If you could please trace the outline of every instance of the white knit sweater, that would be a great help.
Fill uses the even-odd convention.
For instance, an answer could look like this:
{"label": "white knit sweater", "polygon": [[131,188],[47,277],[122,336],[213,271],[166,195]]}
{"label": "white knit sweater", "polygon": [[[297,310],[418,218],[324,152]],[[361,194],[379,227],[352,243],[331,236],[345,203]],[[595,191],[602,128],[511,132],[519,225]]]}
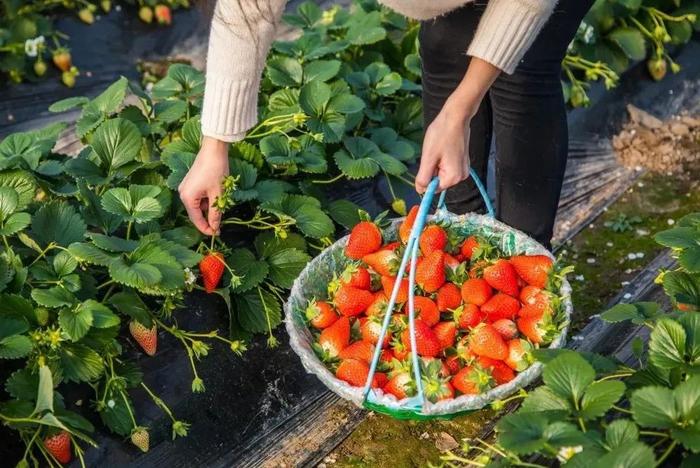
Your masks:
{"label": "white knit sweater", "polygon": [[[230,142],[240,140],[257,121],[257,98],[262,70],[287,0],[218,0],[212,23],[207,60],[205,95],[202,116],[202,131],[204,135]],[[468,55],[480,58],[494,65],[507,73],[512,73],[552,12],[557,0],[489,0],[471,44],[466,51]],[[429,19],[446,13],[467,3],[472,0],[380,0],[383,4],[409,17],[422,20]]]}

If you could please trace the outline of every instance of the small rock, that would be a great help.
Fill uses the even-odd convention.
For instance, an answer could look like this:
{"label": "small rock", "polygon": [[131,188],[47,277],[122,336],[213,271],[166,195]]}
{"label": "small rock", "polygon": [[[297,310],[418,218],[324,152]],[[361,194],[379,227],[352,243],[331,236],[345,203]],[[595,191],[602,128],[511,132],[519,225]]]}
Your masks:
{"label": "small rock", "polygon": [[623,296],[624,299],[630,299],[632,296],[632,294],[630,293],[625,293]]}
{"label": "small rock", "polygon": [[420,440],[425,440],[429,438],[430,437],[428,433],[427,432],[423,432],[419,437]]}
{"label": "small rock", "polygon": [[596,259],[594,258],[588,258],[587,261],[588,264],[594,264],[596,261]]}
{"label": "small rock", "polygon": [[440,451],[444,452],[456,449],[460,445],[452,436],[445,432],[440,432],[437,436],[435,443],[436,448]]}
{"label": "small rock", "polygon": [[675,220],[671,219],[668,219],[667,222],[668,225],[671,226],[675,224]]}
{"label": "small rock", "polygon": [[636,259],[636,254],[634,253],[629,253],[627,256],[627,257],[629,260],[633,260]]}
{"label": "small rock", "polygon": [[680,117],[680,122],[690,127],[700,127],[700,119],[690,116],[686,115]]}
{"label": "small rock", "polygon": [[656,117],[643,110],[638,108],[632,104],[628,104],[627,109],[631,120],[636,123],[640,124],[645,127],[653,129],[654,128],[660,128],[662,125],[662,121]]}
{"label": "small rock", "polygon": [[609,247],[613,247],[614,244],[612,242],[608,241],[607,243],[606,241],[606,246]]}
{"label": "small rock", "polygon": [[674,134],[680,136],[684,136],[689,134],[689,128],[685,124],[679,123],[674,123],[670,125],[670,131]]}

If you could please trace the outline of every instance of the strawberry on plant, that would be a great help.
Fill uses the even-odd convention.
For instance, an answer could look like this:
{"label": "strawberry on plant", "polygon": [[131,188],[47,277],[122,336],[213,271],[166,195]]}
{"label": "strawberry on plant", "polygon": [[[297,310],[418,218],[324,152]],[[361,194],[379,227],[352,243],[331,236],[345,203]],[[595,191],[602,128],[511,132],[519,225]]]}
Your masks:
{"label": "strawberry on plant", "polygon": [[450,377],[443,375],[442,363],[438,360],[434,360],[427,363],[421,363],[421,377],[423,389],[425,396],[430,402],[435,403],[444,400],[454,398],[454,390],[450,382]]}
{"label": "strawberry on plant", "polygon": [[400,226],[399,225],[398,233],[400,241],[404,244],[408,242],[409,237],[419,210],[419,206],[415,204],[410,210],[408,214]]}
{"label": "strawberry on plant", "polygon": [[395,251],[389,250],[380,250],[380,251],[363,256],[362,261],[377,273],[383,276],[393,276],[396,274],[399,264],[399,259]]}
{"label": "strawberry on plant", "polygon": [[309,303],[305,313],[307,319],[311,324],[313,326],[318,329],[323,329],[328,327],[334,323],[338,318],[338,314],[335,312],[330,304],[324,301],[317,301],[313,298]]}
{"label": "strawberry on plant", "polygon": [[[409,288],[408,279],[403,278],[400,283],[398,294],[396,299],[396,303],[403,303],[407,301],[409,292]],[[396,281],[396,277],[381,276],[381,282],[385,296],[390,298]]]}
{"label": "strawberry on plant", "polygon": [[647,62],[647,68],[651,77],[656,81],[662,80],[665,76],[667,72],[667,67],[666,60],[661,57],[651,57]]}
{"label": "strawberry on plant", "polygon": [[207,293],[211,293],[216,290],[224,273],[225,267],[224,255],[221,252],[211,251],[203,257],[199,264],[199,269],[201,274],[204,287]]}
{"label": "strawberry on plant", "polygon": [[493,386],[493,379],[489,372],[477,366],[467,366],[460,370],[457,374],[453,376],[451,382],[453,386],[463,394],[468,395],[479,394],[484,392]]}
{"label": "strawberry on plant", "polygon": [[149,448],[149,443],[150,439],[148,430],[145,428],[140,426],[136,426],[132,431],[130,438],[132,443],[143,452],[148,452]]}
{"label": "strawberry on plant", "polygon": [[515,378],[515,374],[512,368],[509,367],[505,362],[485,357],[479,357],[477,360],[478,364],[484,369],[488,370],[491,374],[497,385],[501,385],[510,382]]}
{"label": "strawberry on plant", "polygon": [[433,328],[433,330],[442,348],[445,349],[454,346],[457,330],[456,325],[453,321],[438,322]]}
{"label": "strawberry on plant", "polygon": [[[440,321],[440,313],[435,303],[430,298],[422,296],[416,296],[414,299],[414,305],[415,317],[419,318],[432,327],[434,325]],[[409,305],[407,300],[402,311],[407,315],[409,311]]]}
{"label": "strawberry on plant", "polygon": [[[415,319],[415,326],[416,350],[418,355],[425,357],[434,357],[438,355],[442,349],[442,346],[435,333],[428,324],[419,319]],[[410,332],[408,328],[401,333],[401,341],[406,349],[411,351]]]}
{"label": "strawberry on plant", "polygon": [[100,5],[102,9],[105,13],[108,13],[111,9],[111,0],[101,0],[100,3]]}
{"label": "strawberry on plant", "polygon": [[440,226],[436,224],[431,224],[426,227],[421,234],[419,240],[419,246],[423,255],[426,256],[432,252],[439,250],[440,251],[444,250],[448,241],[448,236],[445,230]]}
{"label": "strawberry on plant", "polygon": [[69,433],[62,429],[61,431],[51,436],[47,436],[43,441],[43,445],[52,456],[62,464],[68,464],[72,458],[71,443],[71,439]]}
{"label": "strawberry on plant", "polygon": [[333,302],[340,313],[346,316],[355,316],[365,312],[370,305],[374,302],[375,298],[374,294],[367,290],[357,288],[350,286],[344,285],[339,287],[333,299]]}
{"label": "strawberry on plant", "polygon": [[460,288],[453,283],[448,282],[441,286],[437,293],[436,300],[436,304],[439,311],[442,312],[455,309],[460,306],[462,300]]}
{"label": "strawberry on plant", "polygon": [[64,85],[69,88],[71,88],[75,86],[76,79],[75,81],[76,74],[70,71],[70,70],[61,73],[61,80]]}
{"label": "strawberry on plant", "polygon": [[58,69],[63,72],[68,72],[72,66],[71,55],[68,49],[61,47],[54,50],[52,56],[53,62]]}
{"label": "strawberry on plant", "polygon": [[129,324],[129,330],[131,335],[147,355],[151,356],[155,355],[157,348],[157,327],[155,323],[150,329],[145,326],[136,320],[132,320]]}
{"label": "strawberry on plant", "polygon": [[371,361],[376,347],[370,341],[360,340],[351,344],[342,350],[339,354],[339,359],[354,359],[361,360],[369,364]]}
{"label": "strawberry on plant", "polygon": [[499,293],[495,295],[481,307],[481,312],[484,313],[489,321],[495,321],[501,319],[514,319],[520,310],[520,302],[513,297],[503,293]]}
{"label": "strawberry on plant", "polygon": [[519,295],[518,276],[514,267],[508,260],[503,259],[499,259],[483,270],[483,278],[491,287],[508,295],[517,297]]}
{"label": "strawberry on plant", "polygon": [[397,198],[392,201],[391,206],[392,206],[392,210],[401,216],[406,216],[407,212],[406,208],[406,204],[405,200],[398,198]]}
{"label": "strawberry on plant", "polygon": [[154,7],[154,14],[158,24],[165,25],[170,25],[172,21],[172,17],[170,8],[166,5],[160,4]]}
{"label": "strawberry on plant", "polygon": [[461,289],[461,295],[464,302],[476,305],[480,307],[488,301],[493,296],[493,291],[491,287],[484,279],[478,278],[470,278],[463,283]]}
{"label": "strawberry on plant", "polygon": [[532,361],[531,352],[532,346],[527,340],[517,338],[507,341],[508,351],[508,355],[504,361],[509,367],[518,372],[522,371],[529,367]]}
{"label": "strawberry on plant", "polygon": [[454,318],[460,329],[471,329],[483,321],[485,317],[476,304],[466,303],[454,310]]}
{"label": "strawberry on plant", "polygon": [[549,276],[553,266],[553,260],[549,257],[545,255],[519,255],[510,258],[510,262],[519,276],[528,284],[540,288],[544,288],[547,284]]}
{"label": "strawberry on plant", "polygon": [[479,356],[483,356],[498,360],[504,360],[508,355],[508,347],[502,337],[492,325],[486,324],[481,324],[473,328],[469,336],[469,347],[472,352]]}
{"label": "strawberry on plant", "polygon": [[377,225],[370,221],[362,221],[356,225],[352,229],[345,248],[345,252],[346,256],[352,259],[359,260],[368,255],[378,251],[382,245],[382,235],[381,231]]}
{"label": "strawberry on plant", "polygon": [[154,14],[152,9],[148,6],[145,5],[140,7],[138,14],[140,20],[148,24],[150,24],[153,20],[153,18]]}
{"label": "strawberry on plant", "polygon": [[492,325],[504,339],[509,340],[515,338],[518,334],[518,329],[516,324],[513,320],[507,319],[500,319],[493,322]]}
{"label": "strawberry on plant", "polygon": [[91,9],[87,7],[83,8],[78,11],[78,16],[80,20],[87,24],[93,24],[95,20],[94,14],[93,13]]}
{"label": "strawberry on plant", "polygon": [[34,71],[36,75],[40,77],[44,75],[45,74],[47,70],[47,66],[45,61],[40,57],[35,61],[35,62],[33,66]]}
{"label": "strawberry on plant", "polygon": [[435,292],[446,282],[445,269],[445,253],[439,250],[434,250],[425,256],[422,262],[416,268],[416,284],[429,294]]}

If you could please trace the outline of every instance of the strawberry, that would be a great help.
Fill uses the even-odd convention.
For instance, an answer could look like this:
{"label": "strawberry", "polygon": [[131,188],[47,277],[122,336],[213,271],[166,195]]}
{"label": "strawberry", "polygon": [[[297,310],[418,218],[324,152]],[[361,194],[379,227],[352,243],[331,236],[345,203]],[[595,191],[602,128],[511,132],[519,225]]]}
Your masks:
{"label": "strawberry", "polygon": [[357,288],[350,286],[344,285],[339,287],[333,299],[333,301],[337,309],[341,314],[349,317],[358,315],[366,311],[369,306],[374,302],[375,298],[374,294],[372,292],[362,289]]}
{"label": "strawberry", "polygon": [[480,324],[472,330],[469,336],[469,347],[472,352],[479,356],[483,356],[498,360],[504,360],[508,355],[508,347],[502,337],[492,325],[486,324]]}
{"label": "strawberry", "polygon": [[54,435],[46,437],[43,442],[44,446],[51,455],[62,464],[66,464],[69,463],[72,457],[71,444],[71,439],[69,434],[66,430],[62,430]]}
{"label": "strawberry", "polygon": [[381,317],[385,314],[388,304],[388,299],[383,291],[378,291],[374,296],[374,300],[366,310],[366,316],[370,317],[374,316]]}
{"label": "strawberry", "polygon": [[335,312],[330,304],[324,301],[318,301],[311,299],[305,312],[306,319],[311,323],[311,325],[318,329],[323,329],[328,327],[334,323],[338,318],[338,314]]}
{"label": "strawberry", "polygon": [[143,5],[139,10],[138,13],[139,18],[144,22],[150,24],[153,20],[153,15],[154,17],[153,10],[148,6]]}
{"label": "strawberry", "polygon": [[201,274],[204,287],[207,293],[211,293],[217,289],[222,277],[226,266],[224,261],[224,257],[222,253],[212,251],[203,257],[199,264],[199,269]]}
{"label": "strawberry", "polygon": [[492,322],[503,318],[510,319],[514,319],[520,310],[520,302],[515,298],[503,293],[499,293],[494,296],[486,303],[481,307],[481,311],[485,314],[488,320]]}
{"label": "strawberry", "polygon": [[483,270],[483,277],[490,286],[506,294],[517,297],[519,295],[518,276],[514,267],[508,260],[500,259]]}
{"label": "strawberry", "polygon": [[532,285],[527,285],[521,289],[520,299],[524,306],[531,306],[545,313],[552,312],[553,306],[554,296],[549,292]]}
{"label": "strawberry", "polygon": [[[361,323],[360,327],[362,339],[367,342],[374,344],[378,343],[382,327],[382,322],[378,316],[374,316],[372,317],[360,319]],[[390,332],[388,329],[384,339],[382,347],[384,348],[389,345],[391,338]]]}
{"label": "strawberry", "polygon": [[528,368],[532,361],[531,353],[532,347],[531,345],[527,340],[517,338],[507,341],[508,349],[508,355],[504,362],[514,370],[520,372]]}
{"label": "strawberry", "polygon": [[364,361],[368,364],[371,362],[375,348],[374,344],[368,341],[360,340],[351,344],[342,350],[339,354],[339,359],[355,359]]}
{"label": "strawberry", "polygon": [[511,257],[510,262],[519,276],[528,284],[535,286],[539,288],[544,288],[547,284],[549,276],[553,266],[553,260],[549,257],[545,255],[521,255]]}
{"label": "strawberry", "polygon": [[403,244],[407,243],[416,218],[418,213],[419,207],[420,206],[416,205],[411,208],[408,214],[404,220],[401,224],[398,231],[399,238]]}
{"label": "strawberry", "polygon": [[133,444],[143,452],[148,452],[149,448],[149,444],[150,440],[149,433],[146,428],[140,426],[136,426],[132,431],[130,439]]}
{"label": "strawberry", "polygon": [[[426,323],[419,319],[418,318],[415,322],[416,350],[418,355],[425,357],[434,357],[438,355],[442,349],[441,344],[433,330]],[[411,350],[410,335],[409,329],[408,328],[401,333],[401,341],[406,349],[409,351]]]}
{"label": "strawberry", "polygon": [[426,227],[421,234],[419,240],[419,246],[422,253],[425,256],[437,250],[443,251],[448,241],[448,235],[443,228],[435,224],[431,224]]}
{"label": "strawberry", "polygon": [[428,254],[416,269],[416,284],[422,288],[425,292],[430,293],[436,292],[446,281],[444,266],[444,261],[445,253],[439,250],[435,250]]}
{"label": "strawberry", "polygon": [[515,373],[505,362],[484,357],[479,357],[477,360],[478,364],[484,369],[489,370],[497,385],[501,385],[511,381],[515,378]]}
{"label": "strawberry", "polygon": [[426,398],[431,402],[435,403],[444,400],[454,398],[454,390],[452,386],[449,382],[450,378],[444,375],[441,360],[434,360],[427,363],[421,363],[421,377],[423,389]]}
{"label": "strawberry", "polygon": [[[397,303],[403,303],[407,301],[409,292],[409,288],[408,279],[405,278],[401,280],[398,293],[396,300]],[[385,296],[390,298],[395,284],[396,279],[395,277],[381,276],[381,282]]]}
{"label": "strawberry", "polygon": [[460,306],[462,299],[460,289],[453,283],[447,282],[437,292],[436,303],[438,310],[442,312],[455,309]]}
{"label": "strawberry", "polygon": [[380,250],[383,250],[394,251],[400,247],[401,243],[399,242],[392,242],[383,246]]}
{"label": "strawberry", "polygon": [[509,340],[515,338],[518,334],[518,329],[515,322],[509,319],[500,319],[493,322],[492,325],[496,330],[504,339]]}
{"label": "strawberry", "polygon": [[472,278],[467,280],[462,284],[461,291],[461,295],[464,302],[474,304],[481,307],[484,304],[492,297],[493,293],[491,286],[483,279],[479,278]]}
{"label": "strawberry", "polygon": [[368,270],[361,266],[353,265],[349,265],[343,272],[340,277],[340,283],[344,285],[348,285],[356,288],[369,290],[371,287],[371,277]]}
{"label": "strawberry", "polygon": [[446,253],[444,259],[445,257],[445,266],[450,269],[453,273],[459,268],[462,262],[453,256],[451,255]]}
{"label": "strawberry", "polygon": [[379,363],[384,365],[385,364],[390,364],[395,358],[393,351],[390,349],[383,349],[380,356]]}
{"label": "strawberry", "polygon": [[331,358],[337,357],[343,349],[349,345],[350,337],[350,323],[348,317],[340,317],[334,324],[322,331],[318,340],[318,347],[315,347],[324,357]]}
{"label": "strawberry", "polygon": [[467,366],[460,370],[457,374],[453,376],[451,382],[453,386],[463,394],[479,394],[489,389],[493,385],[493,380],[490,374],[486,371],[476,366]]}
{"label": "strawberry", "polygon": [[454,310],[454,315],[455,319],[460,329],[471,329],[483,321],[485,317],[481,312],[478,306],[474,304],[465,304]]}
{"label": "strawberry", "polygon": [[155,6],[154,11],[155,17],[158,23],[162,25],[170,25],[172,21],[172,17],[170,8],[166,5],[160,4]]}
{"label": "strawberry", "polygon": [[471,260],[472,256],[474,255],[474,251],[480,247],[480,243],[478,239],[474,236],[469,236],[465,240],[460,247],[460,253],[463,257],[463,258],[467,260]]}
{"label": "strawberry", "polygon": [[58,48],[53,52],[52,56],[53,62],[57,68],[63,72],[67,72],[71,69],[72,65],[72,61],[70,52],[64,48]]}
{"label": "strawberry", "polygon": [[388,382],[389,380],[386,374],[382,372],[376,372],[373,377],[371,387],[375,389],[380,389],[384,387]]}
{"label": "strawberry", "polygon": [[129,324],[129,331],[134,339],[147,355],[151,356],[155,355],[157,348],[157,327],[154,323],[150,329],[145,326],[136,320],[132,320]]}
{"label": "strawberry", "polygon": [[534,317],[538,318],[545,314],[549,314],[552,312],[546,312],[538,308],[537,306],[533,305],[526,304],[519,310],[518,315],[520,317]]}
{"label": "strawberry", "polygon": [[557,330],[557,328],[552,322],[550,314],[542,314],[534,316],[520,317],[517,321],[517,326],[521,333],[533,344],[546,344],[552,339]]}
{"label": "strawberry", "polygon": [[361,259],[365,256],[378,251],[382,245],[382,235],[381,231],[377,225],[370,221],[362,221],[354,226],[349,236],[345,250],[346,257],[357,260]]}
{"label": "strawberry", "polygon": [[460,357],[456,355],[452,355],[447,357],[446,357],[444,362],[449,371],[450,374],[453,375],[459,372],[462,367],[462,365]]}
{"label": "strawberry", "polygon": [[379,250],[381,251],[367,255],[362,258],[362,261],[370,267],[377,273],[383,276],[393,276],[396,274],[399,264],[399,259],[396,253],[390,250]]}
{"label": "strawberry", "polygon": [[369,366],[365,361],[352,358],[342,360],[337,369],[335,374],[337,378],[346,382],[353,386],[360,387],[364,386],[367,380],[367,377],[369,373]]}
{"label": "strawberry", "polygon": [[78,16],[80,20],[87,24],[93,24],[95,20],[94,14],[93,14],[92,10],[86,7],[87,8],[81,8],[78,12]]}
{"label": "strawberry", "polygon": [[471,264],[468,274],[469,278],[479,278],[483,277],[483,270],[489,266],[489,262],[483,259],[481,259]]}
{"label": "strawberry", "polygon": [[[440,313],[435,303],[430,298],[422,296],[416,296],[414,299],[414,309],[416,314],[416,318],[419,318],[431,327],[440,321]],[[403,312],[408,315],[408,301],[404,304]]]}
{"label": "strawberry", "polygon": [[410,352],[408,347],[403,344],[400,339],[394,339],[391,343],[391,350],[395,359],[402,360],[409,356]]}
{"label": "strawberry", "polygon": [[412,396],[415,392],[415,383],[408,372],[400,372],[392,376],[387,384],[383,388],[384,392],[395,396],[399,400]]}
{"label": "strawberry", "polygon": [[446,321],[437,323],[433,328],[433,330],[443,350],[454,345],[456,336],[457,329],[455,323],[451,321]]}

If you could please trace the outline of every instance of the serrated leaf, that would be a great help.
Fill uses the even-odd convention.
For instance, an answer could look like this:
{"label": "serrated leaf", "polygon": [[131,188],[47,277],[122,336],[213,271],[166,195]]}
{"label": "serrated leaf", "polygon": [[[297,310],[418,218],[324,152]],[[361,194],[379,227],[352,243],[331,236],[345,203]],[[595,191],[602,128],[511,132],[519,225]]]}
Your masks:
{"label": "serrated leaf", "polygon": [[696,247],[684,249],[679,256],[678,259],[679,264],[686,270],[691,273],[700,273],[700,246],[696,246]]}
{"label": "serrated leaf", "polygon": [[31,296],[34,301],[40,305],[51,308],[56,308],[74,305],[76,298],[67,290],[60,286],[54,286],[54,287],[46,289],[33,288],[31,292]]}
{"label": "serrated leaf", "polygon": [[25,229],[31,222],[31,217],[29,213],[23,212],[18,212],[11,215],[5,220],[0,229],[0,234],[8,237],[14,235],[19,232]]}
{"label": "serrated leaf", "polygon": [[625,419],[617,419],[609,424],[606,428],[605,436],[608,446],[613,449],[637,441],[639,437],[639,430],[636,424],[629,420]]}
{"label": "serrated leaf", "polygon": [[86,346],[79,344],[64,344],[60,349],[59,354],[64,376],[67,380],[77,382],[90,382],[95,380],[100,377],[104,369],[104,362],[101,356],[95,351]]}
{"label": "serrated leaf", "polygon": [[643,468],[641,467],[651,468],[655,466],[655,459],[653,450],[645,444],[640,442],[634,442],[614,449],[599,459],[594,466],[597,468],[611,467],[618,468]]}
{"label": "serrated leaf", "polygon": [[281,322],[281,307],[276,297],[272,294],[258,287],[240,295],[235,295],[235,307],[240,324],[248,331],[255,333],[265,333],[272,329],[276,328]]}
{"label": "serrated leaf", "polygon": [[323,115],[326,106],[331,96],[331,89],[327,84],[320,81],[313,81],[306,84],[300,89],[299,103],[302,109],[309,115],[317,117]]}
{"label": "serrated leaf", "polygon": [[686,341],[686,334],[682,326],[678,323],[670,319],[660,319],[656,324],[650,335],[649,346],[649,361],[661,369],[672,369],[684,365],[684,360]]}
{"label": "serrated leaf", "polygon": [[264,210],[288,216],[295,220],[296,225],[305,235],[315,238],[322,238],[330,235],[334,232],[334,227],[331,219],[320,209],[320,202],[316,199],[311,197],[296,195],[285,195],[282,199],[275,202],[265,202],[261,206]]}
{"label": "serrated leaf", "polygon": [[134,220],[138,223],[144,223],[159,218],[162,214],[163,209],[159,202],[155,198],[145,197],[137,201],[133,213]]}
{"label": "serrated leaf", "polygon": [[506,415],[498,422],[496,429],[499,434],[499,443],[504,448],[519,454],[527,454],[532,453],[541,449],[545,446],[546,440],[544,437],[544,432],[549,424],[547,420],[543,415],[535,413],[518,413]]}
{"label": "serrated leaf", "polygon": [[174,153],[165,162],[171,171],[167,179],[167,186],[172,190],[176,190],[184,178],[194,162],[196,155],[192,153]]}
{"label": "serrated leaf", "polygon": [[97,156],[101,163],[101,166],[111,173],[130,162],[135,160],[139,153],[142,143],[142,137],[136,125],[130,121],[120,118],[115,118],[107,121],[98,127],[94,134],[92,144],[92,149]]}
{"label": "serrated leaf", "polygon": [[150,264],[139,262],[127,263],[122,257],[118,257],[111,261],[108,267],[110,275],[115,282],[138,289],[155,286],[161,281],[162,275],[158,268]]}
{"label": "serrated leaf", "polygon": [[276,236],[271,232],[262,232],[255,237],[254,244],[256,251],[261,258],[266,258],[275,253],[286,249],[293,248],[306,253],[307,247],[306,242],[301,235],[294,233],[289,233],[285,239]]}
{"label": "serrated leaf", "polygon": [[127,392],[111,393],[106,397],[108,404],[104,405],[99,412],[102,422],[114,433],[124,437],[129,437],[133,428],[133,423],[130,414],[133,414],[134,410],[131,400],[128,396]]}
{"label": "serrated leaf", "polygon": [[528,394],[528,396],[523,402],[520,409],[521,412],[541,412],[560,411],[564,414],[568,414],[572,410],[572,405],[566,400],[560,397],[547,387],[545,386],[540,386]]}
{"label": "serrated leaf", "polygon": [[233,290],[237,293],[242,293],[248,291],[257,286],[267,277],[269,270],[268,264],[264,261],[256,259],[255,255],[250,250],[243,248],[232,250],[229,261],[229,265],[234,272],[241,278],[241,284]]}
{"label": "serrated leaf", "polygon": [[327,81],[336,76],[340,70],[341,62],[337,60],[317,60],[305,64],[303,68],[303,82],[310,82],[316,80],[323,81]]}
{"label": "serrated leaf", "polygon": [[89,243],[73,243],[68,248],[69,252],[79,261],[91,264],[103,266],[108,266],[117,256],[104,251]]}
{"label": "serrated leaf", "polygon": [[611,380],[595,382],[588,387],[585,392],[581,401],[580,415],[587,420],[595,419],[602,416],[621,398],[625,391],[625,384],[620,381]]}
{"label": "serrated leaf", "polygon": [[304,268],[311,258],[308,254],[299,250],[292,248],[276,251],[266,259],[270,267],[269,272],[269,276],[273,283],[282,288],[291,288],[294,281]]}
{"label": "serrated leaf", "polygon": [[674,304],[682,303],[696,305],[700,306],[700,277],[692,275],[686,272],[680,271],[668,271],[663,276],[663,285],[665,293],[673,300]]}
{"label": "serrated leaf", "polygon": [[204,74],[190,65],[177,63],[170,66],[166,76],[155,84],[153,88],[153,97],[157,99],[169,99],[175,97],[188,100],[196,98],[202,95],[204,91]]}
{"label": "serrated leaf", "polygon": [[92,327],[97,328],[108,328],[118,326],[121,321],[118,315],[114,314],[108,307],[92,299],[88,299],[79,305],[79,309],[89,311],[92,316]]}
{"label": "serrated leaf", "polygon": [[61,251],[52,259],[52,264],[54,271],[58,277],[62,277],[70,274],[77,268],[78,264],[76,260],[73,255],[66,251]]}
{"label": "serrated leaf", "polygon": [[66,247],[72,243],[81,241],[86,233],[87,227],[84,221],[71,205],[64,201],[52,201],[41,206],[34,214],[32,218],[32,224],[31,235],[43,248],[52,242],[62,246]]}
{"label": "serrated leaf", "polygon": [[148,327],[151,327],[153,323],[151,314],[149,309],[138,294],[134,291],[127,290],[116,293],[109,299],[109,303],[115,307],[119,312],[130,317]]}
{"label": "serrated leaf", "polygon": [[302,67],[298,60],[287,57],[278,57],[268,60],[266,66],[267,74],[273,84],[282,87],[292,87],[300,85],[302,81],[303,71]]}
{"label": "serrated leaf", "polygon": [[27,336],[21,335],[13,335],[0,340],[0,359],[18,359],[26,356],[32,351],[32,342]]}
{"label": "serrated leaf", "polygon": [[5,187],[14,189],[17,193],[18,197],[16,209],[18,211],[25,209],[33,199],[36,188],[36,183],[34,178],[31,173],[21,170],[14,170],[12,171],[8,171],[0,172],[0,187]]}
{"label": "serrated leaf", "polygon": [[6,392],[15,399],[19,399],[31,401],[36,397],[36,393],[39,383],[39,379],[38,374],[34,373],[28,368],[23,368],[12,373],[6,381],[4,387]]}
{"label": "serrated leaf", "polygon": [[55,113],[59,113],[74,109],[74,108],[83,106],[90,101],[88,98],[81,96],[77,96],[60,100],[51,104],[48,108],[49,112]]}
{"label": "serrated leaf", "polygon": [[137,241],[124,239],[119,237],[106,235],[97,233],[88,233],[88,237],[90,237],[97,248],[111,252],[132,252],[138,245]]}
{"label": "serrated leaf", "polygon": [[93,321],[92,309],[79,306],[73,309],[69,308],[65,308],[61,309],[58,316],[59,324],[73,342],[80,340],[88,331],[92,325]]}
{"label": "serrated leaf", "polygon": [[631,27],[619,27],[611,31],[607,36],[607,38],[618,45],[631,60],[643,60],[646,56],[646,43],[642,34],[638,29]]}
{"label": "serrated leaf", "polygon": [[678,416],[675,404],[672,390],[662,387],[648,386],[633,392],[630,398],[631,408],[633,414],[633,418],[640,426],[653,427],[661,429],[667,429],[673,426]]}
{"label": "serrated leaf", "polygon": [[543,372],[543,381],[554,393],[570,402],[574,403],[579,401],[587,388],[591,385],[595,378],[595,371],[592,366],[577,354],[568,353],[560,356],[551,361],[545,368]]}
{"label": "serrated leaf", "polygon": [[17,208],[19,199],[18,194],[14,188],[10,187],[0,187],[0,222],[1,222],[10,216]]}

